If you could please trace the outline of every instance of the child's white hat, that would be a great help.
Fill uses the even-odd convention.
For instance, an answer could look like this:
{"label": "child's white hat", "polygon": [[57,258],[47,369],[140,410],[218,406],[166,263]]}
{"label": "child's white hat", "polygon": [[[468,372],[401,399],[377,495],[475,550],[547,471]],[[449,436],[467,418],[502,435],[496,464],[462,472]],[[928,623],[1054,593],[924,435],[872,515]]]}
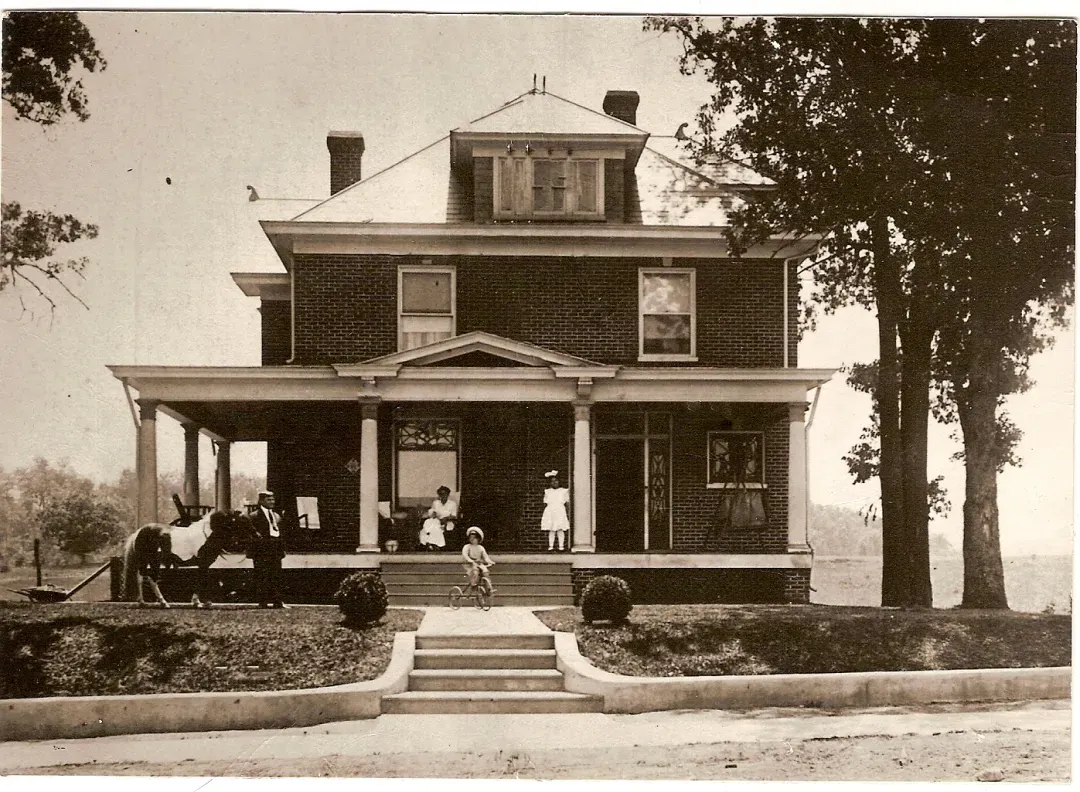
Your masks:
{"label": "child's white hat", "polygon": [[478,526],[473,526],[468,528],[466,532],[466,539],[473,534],[476,534],[481,541],[485,540],[483,532]]}
{"label": "child's white hat", "polygon": [[559,474],[559,470],[553,470],[546,472],[544,475],[545,478],[555,477]]}

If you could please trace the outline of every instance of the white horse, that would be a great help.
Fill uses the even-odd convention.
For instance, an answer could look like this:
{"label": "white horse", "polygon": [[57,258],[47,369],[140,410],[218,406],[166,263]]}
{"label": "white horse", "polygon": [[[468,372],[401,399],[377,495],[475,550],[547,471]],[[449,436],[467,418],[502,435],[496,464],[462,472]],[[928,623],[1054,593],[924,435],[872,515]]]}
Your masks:
{"label": "white horse", "polygon": [[[210,566],[224,551],[226,546],[236,541],[246,542],[251,532],[249,520],[238,513],[213,512],[188,525],[184,526],[149,523],[130,535],[123,546],[124,569],[121,595],[123,600],[141,599],[141,576],[151,581],[152,589],[158,589],[150,576],[141,575],[140,571],[149,568],[199,567],[201,581]],[[149,549],[136,547],[139,534],[150,528],[158,535],[158,541]],[[159,590],[154,595],[164,602]]]}

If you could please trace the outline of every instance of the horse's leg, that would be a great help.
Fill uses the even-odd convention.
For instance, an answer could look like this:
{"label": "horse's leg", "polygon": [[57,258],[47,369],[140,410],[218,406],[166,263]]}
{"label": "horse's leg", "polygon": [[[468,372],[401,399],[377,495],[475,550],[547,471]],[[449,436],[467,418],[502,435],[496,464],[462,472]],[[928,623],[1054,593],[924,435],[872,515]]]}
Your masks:
{"label": "horse's leg", "polygon": [[169,605],[159,588],[157,581],[152,577],[147,576],[146,579],[158,603],[164,607],[168,609]]}

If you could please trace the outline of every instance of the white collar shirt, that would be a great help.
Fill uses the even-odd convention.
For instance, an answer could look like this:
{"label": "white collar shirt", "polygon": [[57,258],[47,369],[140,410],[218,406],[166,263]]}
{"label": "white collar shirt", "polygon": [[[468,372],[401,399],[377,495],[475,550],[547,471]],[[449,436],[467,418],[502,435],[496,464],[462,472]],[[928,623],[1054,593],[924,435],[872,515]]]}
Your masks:
{"label": "white collar shirt", "polygon": [[272,510],[266,507],[262,507],[267,519],[269,528],[269,535],[272,537],[278,537],[280,533],[276,518]]}

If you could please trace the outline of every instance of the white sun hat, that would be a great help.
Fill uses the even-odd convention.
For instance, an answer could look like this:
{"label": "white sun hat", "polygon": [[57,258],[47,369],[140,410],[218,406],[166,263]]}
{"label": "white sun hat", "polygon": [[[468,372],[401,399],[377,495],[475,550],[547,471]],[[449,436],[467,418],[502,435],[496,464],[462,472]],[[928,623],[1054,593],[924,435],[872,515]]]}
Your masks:
{"label": "white sun hat", "polygon": [[468,528],[466,532],[466,540],[470,535],[475,534],[479,537],[480,541],[483,541],[484,537],[483,531],[477,526],[473,526]]}
{"label": "white sun hat", "polygon": [[548,478],[556,476],[559,474],[559,470],[553,470],[546,472],[544,475],[545,478]]}

